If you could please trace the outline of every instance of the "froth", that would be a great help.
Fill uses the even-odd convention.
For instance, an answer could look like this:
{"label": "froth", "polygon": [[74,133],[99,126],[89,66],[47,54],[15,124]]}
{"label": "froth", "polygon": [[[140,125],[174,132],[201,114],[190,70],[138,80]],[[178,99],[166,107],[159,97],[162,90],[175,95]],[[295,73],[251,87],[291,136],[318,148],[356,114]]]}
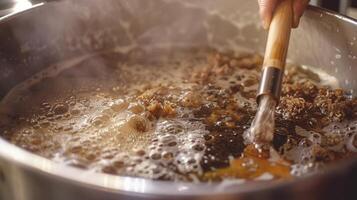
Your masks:
{"label": "froth", "polygon": [[[20,84],[9,93],[1,103],[0,112],[2,136],[11,142],[30,151],[58,162],[96,172],[101,172],[118,175],[136,176],[154,179],[181,181],[202,181],[206,173],[228,165],[233,160],[241,155],[245,147],[242,135],[248,128],[256,108],[255,97],[260,71],[261,57],[247,54],[238,55],[213,53],[209,50],[198,50],[166,51],[163,46],[154,48],[138,49],[132,46],[122,49],[117,49],[112,52],[91,55],[55,65],[36,75],[32,78]],[[294,125],[293,130],[287,126],[280,127],[277,143],[282,148],[278,155],[294,163],[291,172],[295,175],[301,175],[322,167],[314,161],[314,152],[321,153],[321,149],[328,150],[343,154],[347,152],[356,152],[356,121],[333,122],[322,130],[308,131],[301,127]],[[318,82],[319,78],[290,64],[286,72],[291,73],[290,81],[298,83],[302,80],[310,80]],[[259,179],[271,179],[276,177],[263,175]]]}

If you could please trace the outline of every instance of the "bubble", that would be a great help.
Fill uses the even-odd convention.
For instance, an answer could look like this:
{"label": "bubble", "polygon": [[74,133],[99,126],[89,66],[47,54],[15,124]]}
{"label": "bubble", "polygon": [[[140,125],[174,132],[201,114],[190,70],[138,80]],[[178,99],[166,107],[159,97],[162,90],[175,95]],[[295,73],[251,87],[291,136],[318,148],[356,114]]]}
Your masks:
{"label": "bubble", "polygon": [[45,120],[43,121],[42,121],[39,123],[40,127],[44,128],[49,127],[51,123],[49,121]]}
{"label": "bubble", "polygon": [[130,105],[129,109],[132,113],[136,114],[140,114],[140,113],[144,112],[145,109],[144,106],[143,106],[139,104],[134,104]]}
{"label": "bubble", "polygon": [[136,155],[140,156],[144,156],[146,154],[145,150],[141,149],[140,150],[136,150],[135,153]]}
{"label": "bubble", "polygon": [[172,147],[177,145],[177,142],[174,141],[169,143],[168,142],[167,146]]}
{"label": "bubble", "polygon": [[213,139],[214,137],[211,135],[205,135],[204,138],[206,141],[209,141]]}
{"label": "bubble", "polygon": [[99,127],[106,123],[110,120],[109,116],[105,115],[101,115],[97,116],[90,120],[90,123],[97,127]]}
{"label": "bubble", "polygon": [[169,161],[173,160],[174,156],[172,152],[163,152],[162,156],[165,161]]}
{"label": "bubble", "polygon": [[101,171],[105,173],[112,174],[117,174],[117,169],[115,167],[111,166],[106,166],[104,167],[103,167]]}
{"label": "bubble", "polygon": [[96,159],[97,157],[98,156],[92,153],[91,153],[87,155],[86,154],[85,158],[90,161],[92,161]]}
{"label": "bubble", "polygon": [[108,150],[104,151],[101,155],[101,158],[106,159],[110,159],[114,158],[117,153],[116,151],[112,150]]}
{"label": "bubble", "polygon": [[113,111],[117,112],[121,112],[128,108],[129,104],[128,102],[124,101],[120,101],[114,104],[110,107]]}
{"label": "bubble", "polygon": [[190,159],[187,161],[188,162],[186,163],[191,165],[196,163],[196,160],[194,159]]}
{"label": "bubble", "polygon": [[82,151],[83,150],[81,146],[73,146],[75,147],[71,147],[69,151],[71,152],[69,153],[73,153],[76,154]]}
{"label": "bubble", "polygon": [[82,112],[81,111],[77,109],[74,109],[70,111],[70,114],[74,116],[78,115]]}
{"label": "bubble", "polygon": [[51,108],[51,105],[47,102],[42,102],[41,105],[42,108]]}
{"label": "bubble", "polygon": [[159,174],[160,173],[160,169],[158,168],[154,168],[152,171],[153,174]]}
{"label": "bubble", "polygon": [[167,122],[163,122],[159,128],[161,129],[157,130],[163,133],[166,133],[176,135],[174,134],[179,134],[185,131],[184,129],[185,129],[183,125],[179,122],[175,121],[165,121]]}
{"label": "bubble", "polygon": [[204,150],[204,146],[201,144],[195,144],[195,146],[194,144],[192,148],[197,151],[203,151]]}
{"label": "bubble", "polygon": [[145,118],[143,116],[137,115],[132,115],[128,121],[129,125],[137,131],[140,132],[145,132],[149,130],[151,126],[150,127],[150,122]]}
{"label": "bubble", "polygon": [[152,158],[150,159],[157,160],[161,159],[161,155],[159,153],[155,153],[150,156]]}
{"label": "bubble", "polygon": [[62,130],[67,132],[72,130],[74,128],[71,126],[65,126],[61,128],[63,129]]}
{"label": "bubble", "polygon": [[68,112],[69,108],[68,105],[62,104],[57,104],[53,107],[53,111],[54,115],[62,115]]}
{"label": "bubble", "polygon": [[48,112],[45,116],[48,118],[54,117],[55,114],[52,112]]}
{"label": "bubble", "polygon": [[159,136],[159,141],[163,143],[169,143],[173,141],[176,141],[176,136],[170,135],[165,135],[160,137]]}
{"label": "bubble", "polygon": [[41,144],[42,142],[43,141],[39,138],[33,138],[29,140],[31,141],[29,142],[33,145],[36,145],[37,146]]}

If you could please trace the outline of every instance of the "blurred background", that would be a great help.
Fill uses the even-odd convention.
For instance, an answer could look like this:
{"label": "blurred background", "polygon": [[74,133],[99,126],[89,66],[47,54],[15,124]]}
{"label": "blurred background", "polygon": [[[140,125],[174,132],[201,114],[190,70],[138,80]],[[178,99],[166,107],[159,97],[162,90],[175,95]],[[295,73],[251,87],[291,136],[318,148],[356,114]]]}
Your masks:
{"label": "blurred background", "polygon": [[330,10],[334,10],[335,11],[349,16],[355,18],[357,18],[357,0],[311,0],[311,4],[320,6],[326,8]]}
{"label": "blurred background", "polygon": [[[320,6],[349,16],[355,18],[357,18],[357,0],[311,0],[311,4],[314,5]],[[33,4],[42,3],[40,2],[49,1],[55,1],[53,0],[0,0],[0,16],[3,16],[14,11],[17,11],[25,9],[29,7]]]}

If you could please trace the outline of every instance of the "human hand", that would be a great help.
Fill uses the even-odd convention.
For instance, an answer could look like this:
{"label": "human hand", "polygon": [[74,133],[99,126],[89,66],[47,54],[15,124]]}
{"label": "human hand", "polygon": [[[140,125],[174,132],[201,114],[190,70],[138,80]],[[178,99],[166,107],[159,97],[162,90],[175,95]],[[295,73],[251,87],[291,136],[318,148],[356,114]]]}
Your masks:
{"label": "human hand", "polygon": [[[276,6],[277,6],[279,2],[284,0],[258,0],[260,12],[260,14],[263,26],[266,29],[268,29]],[[293,0],[293,10],[294,14],[293,21],[293,26],[294,28],[298,27],[300,19],[303,14],[303,13],[309,2],[309,0]]]}

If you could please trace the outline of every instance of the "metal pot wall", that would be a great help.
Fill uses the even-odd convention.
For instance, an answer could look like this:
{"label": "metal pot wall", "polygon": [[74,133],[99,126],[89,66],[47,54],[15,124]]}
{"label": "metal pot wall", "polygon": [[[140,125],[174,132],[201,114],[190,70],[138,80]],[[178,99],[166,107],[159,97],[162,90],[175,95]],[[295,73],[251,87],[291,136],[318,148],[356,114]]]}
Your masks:
{"label": "metal pot wall", "polygon": [[[0,95],[4,96],[13,86],[48,66],[73,57],[105,50],[138,45],[164,44],[171,47],[173,51],[179,45],[236,49],[263,53],[266,33],[261,29],[255,1],[235,0],[179,0],[143,0],[109,0],[105,1],[95,0],[68,0],[41,5],[14,15],[7,16],[0,19]],[[25,151],[0,139],[0,199],[32,200],[51,199],[89,199],[131,199],[135,198],[150,199],[184,199],[188,198],[201,199],[275,199],[279,198],[304,199],[357,199],[357,193],[354,189],[357,184],[357,160],[350,160],[332,167],[327,173],[315,175],[285,182],[276,182],[271,184],[253,183],[238,185],[233,183],[215,184],[197,184],[155,181],[128,177],[121,177],[102,174],[92,174],[81,170],[55,163]],[[310,7],[303,18],[300,27],[293,32],[289,56],[290,61],[321,69],[336,76],[341,87],[355,95],[357,87],[357,22],[352,19],[314,7]]]}

